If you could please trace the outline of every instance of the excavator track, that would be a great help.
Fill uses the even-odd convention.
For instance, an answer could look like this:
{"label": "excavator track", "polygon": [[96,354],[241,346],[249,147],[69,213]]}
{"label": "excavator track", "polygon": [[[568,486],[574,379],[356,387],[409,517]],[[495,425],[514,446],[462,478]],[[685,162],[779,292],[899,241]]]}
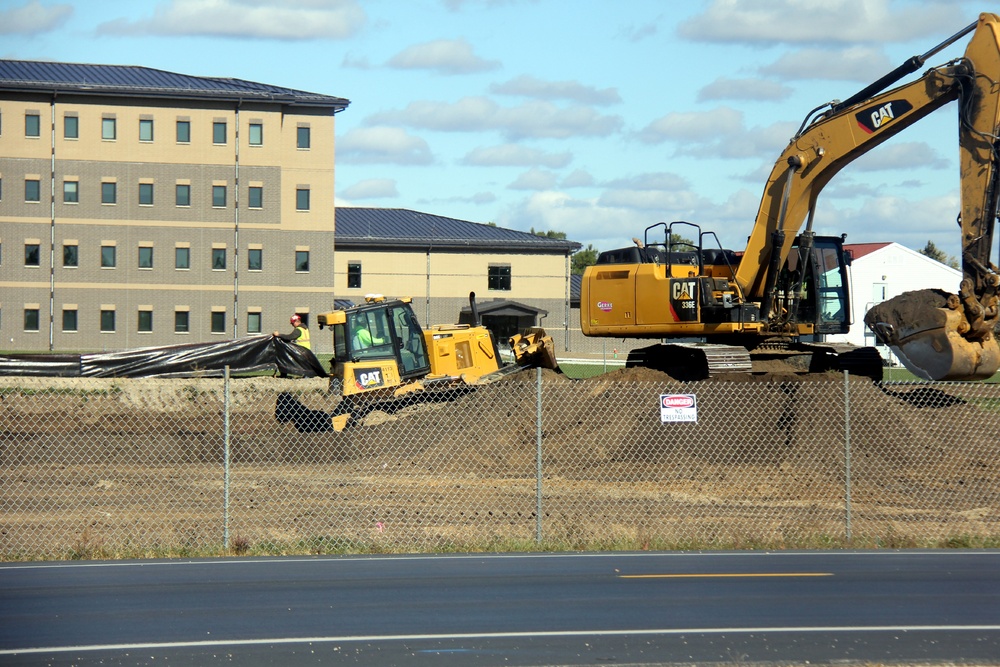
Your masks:
{"label": "excavator track", "polygon": [[751,357],[747,349],[740,346],[706,343],[684,343],[679,342],[656,345],[637,349],[629,353],[625,367],[646,367],[665,372],[680,380],[698,380],[726,373],[750,373],[752,369]]}
{"label": "excavator track", "polygon": [[707,343],[688,343],[676,342],[660,344],[634,350],[628,356],[626,367],[646,367],[664,372],[681,381],[701,380],[729,374],[760,374],[774,372],[772,362],[779,362],[796,374],[803,375],[846,371],[853,375],[868,377],[875,381],[881,381],[883,365],[881,356],[875,348],[831,343],[791,343],[779,345],[764,345],[751,351],[742,346]]}

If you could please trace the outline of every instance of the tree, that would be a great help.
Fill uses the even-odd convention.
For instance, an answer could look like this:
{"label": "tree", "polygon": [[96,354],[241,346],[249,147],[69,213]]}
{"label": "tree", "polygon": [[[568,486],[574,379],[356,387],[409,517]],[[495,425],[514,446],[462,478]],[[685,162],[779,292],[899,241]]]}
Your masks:
{"label": "tree", "polygon": [[951,267],[951,268],[960,269],[959,264],[955,257],[947,255],[943,250],[938,249],[934,243],[929,239],[924,248],[918,251],[920,253],[934,260]]}
{"label": "tree", "polygon": [[559,232],[551,230],[543,232],[536,232],[533,227],[530,229],[530,233],[537,236],[553,239],[562,240],[566,240],[567,236],[565,232]]}
{"label": "tree", "polygon": [[571,260],[571,273],[574,275],[582,275],[587,267],[596,264],[599,251],[589,243],[586,248],[580,250],[572,255]]}

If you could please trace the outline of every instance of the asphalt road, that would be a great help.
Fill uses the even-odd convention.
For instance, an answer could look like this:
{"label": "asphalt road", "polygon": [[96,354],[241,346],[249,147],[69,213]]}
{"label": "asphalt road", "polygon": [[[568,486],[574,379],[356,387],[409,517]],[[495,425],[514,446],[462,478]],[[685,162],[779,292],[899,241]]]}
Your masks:
{"label": "asphalt road", "polygon": [[0,665],[282,664],[445,665],[573,665],[784,662],[813,663],[971,662],[1000,664],[1000,551],[787,552],[540,554],[252,558],[176,561],[10,563],[0,565]]}

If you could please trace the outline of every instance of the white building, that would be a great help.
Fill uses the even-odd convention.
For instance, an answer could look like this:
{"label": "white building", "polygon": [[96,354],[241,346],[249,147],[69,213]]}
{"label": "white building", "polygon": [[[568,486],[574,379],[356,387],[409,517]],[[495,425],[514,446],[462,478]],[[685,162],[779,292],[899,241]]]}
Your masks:
{"label": "white building", "polygon": [[[828,340],[849,343],[861,346],[874,346],[878,343],[873,334],[864,324],[864,315],[875,304],[909,291],[932,288],[944,289],[950,292],[957,292],[962,276],[962,272],[897,243],[844,244],[845,249],[853,258],[851,269],[852,325],[848,334],[827,337]],[[884,357],[889,359],[889,350],[884,346],[878,346]]]}

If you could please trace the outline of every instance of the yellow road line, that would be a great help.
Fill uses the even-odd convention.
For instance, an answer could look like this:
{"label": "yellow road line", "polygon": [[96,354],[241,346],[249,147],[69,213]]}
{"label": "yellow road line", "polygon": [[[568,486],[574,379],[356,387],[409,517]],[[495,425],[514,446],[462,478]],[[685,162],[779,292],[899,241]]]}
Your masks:
{"label": "yellow road line", "polygon": [[818,577],[833,576],[833,573],[815,572],[808,572],[796,573],[693,573],[671,574],[648,574],[626,575],[619,575],[619,578],[630,579],[671,578],[755,578],[778,577]]}

